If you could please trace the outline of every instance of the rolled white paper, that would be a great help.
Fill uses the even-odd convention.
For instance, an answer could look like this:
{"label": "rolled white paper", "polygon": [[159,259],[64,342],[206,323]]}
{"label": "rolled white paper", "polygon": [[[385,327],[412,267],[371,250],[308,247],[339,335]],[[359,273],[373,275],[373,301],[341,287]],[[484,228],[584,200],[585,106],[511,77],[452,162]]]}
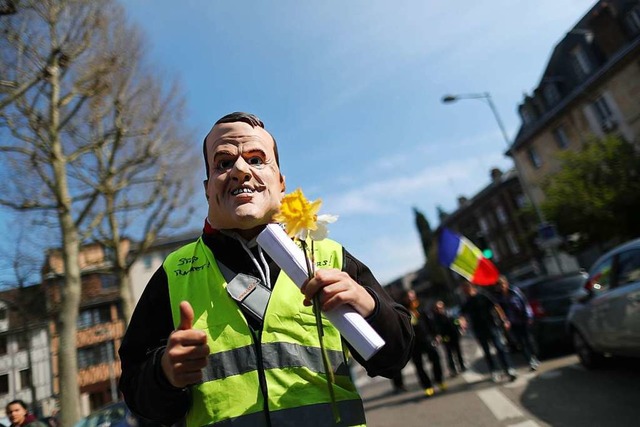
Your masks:
{"label": "rolled white paper", "polygon": [[[292,241],[278,224],[270,224],[257,236],[257,242],[292,280],[300,288],[308,277],[306,263],[303,251]],[[322,314],[335,326],[346,340],[354,349],[360,355],[367,361],[386,343],[379,335],[355,309],[348,305],[344,305]]]}

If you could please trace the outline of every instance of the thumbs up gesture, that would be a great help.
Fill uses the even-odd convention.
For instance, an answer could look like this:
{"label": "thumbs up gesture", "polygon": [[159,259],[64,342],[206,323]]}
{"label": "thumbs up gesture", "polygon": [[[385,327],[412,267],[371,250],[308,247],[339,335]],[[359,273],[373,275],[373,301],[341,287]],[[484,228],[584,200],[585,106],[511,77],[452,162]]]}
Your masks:
{"label": "thumbs up gesture", "polygon": [[166,349],[161,359],[161,363],[162,369],[168,381],[174,386],[178,388],[183,388],[189,385],[194,384],[202,380],[203,376],[202,369],[206,366],[209,353],[209,349],[205,332],[201,330],[192,329],[194,318],[193,307],[187,302],[183,300],[180,304],[180,322],[177,330],[173,331],[169,337]]}

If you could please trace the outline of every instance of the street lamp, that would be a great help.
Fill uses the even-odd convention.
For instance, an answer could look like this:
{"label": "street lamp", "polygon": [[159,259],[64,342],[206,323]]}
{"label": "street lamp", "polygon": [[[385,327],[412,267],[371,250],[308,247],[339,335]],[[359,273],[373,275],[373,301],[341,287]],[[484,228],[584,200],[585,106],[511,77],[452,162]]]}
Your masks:
{"label": "street lamp", "polygon": [[[443,96],[441,100],[444,103],[453,103],[462,99],[477,99],[485,102],[490,108],[492,112],[508,148],[512,145],[508,136],[503,122],[492,100],[490,92],[481,92],[483,93],[461,94],[448,94]],[[522,176],[521,169],[517,158],[514,153],[512,157],[519,181],[536,214],[540,229],[547,225],[539,206],[533,197],[529,186]],[[552,255],[560,272],[563,271],[562,267],[555,249],[552,249]]]}

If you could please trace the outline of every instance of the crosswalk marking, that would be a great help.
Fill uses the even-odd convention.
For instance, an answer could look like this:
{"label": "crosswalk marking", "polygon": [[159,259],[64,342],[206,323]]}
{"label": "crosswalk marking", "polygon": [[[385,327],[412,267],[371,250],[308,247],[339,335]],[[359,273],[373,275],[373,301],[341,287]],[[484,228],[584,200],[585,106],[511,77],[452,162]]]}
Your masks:
{"label": "crosswalk marking", "polygon": [[492,387],[491,389],[483,390],[476,393],[480,398],[491,411],[496,418],[501,421],[510,418],[514,418],[523,417],[524,415],[517,406],[512,403],[507,397],[498,390]]}
{"label": "crosswalk marking", "polygon": [[469,369],[462,373],[462,376],[467,383],[472,383],[479,382],[484,380],[486,376],[479,373],[471,369]]}
{"label": "crosswalk marking", "polygon": [[[504,384],[505,389],[506,388],[517,388],[526,386],[526,385],[529,381],[530,380],[536,376],[536,372],[527,372],[529,373],[519,374],[517,379],[515,381],[508,383]],[[543,374],[539,375],[542,377]]]}
{"label": "crosswalk marking", "polygon": [[515,424],[512,424],[507,427],[539,427],[539,424],[531,420],[529,420]]}

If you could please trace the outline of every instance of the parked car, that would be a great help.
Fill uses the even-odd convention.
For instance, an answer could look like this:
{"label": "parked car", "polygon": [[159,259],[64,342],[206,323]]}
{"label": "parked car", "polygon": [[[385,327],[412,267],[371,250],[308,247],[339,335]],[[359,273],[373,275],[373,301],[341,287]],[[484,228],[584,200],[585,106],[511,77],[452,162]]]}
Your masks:
{"label": "parked car", "polygon": [[571,308],[568,318],[568,328],[571,335],[575,350],[584,366],[588,368],[595,368],[602,364],[605,355],[614,355],[640,357],[640,238],[614,248],[596,261],[590,270],[588,278],[581,293]]}
{"label": "parked car", "polygon": [[124,402],[120,401],[106,406],[93,412],[86,417],[77,422],[73,427],[160,427],[161,424],[139,418],[132,414]]}
{"label": "parked car", "polygon": [[555,276],[546,276],[538,277],[514,284],[526,297],[531,307],[534,317],[532,332],[535,348],[541,357],[566,344],[569,339],[566,329],[566,319],[571,305],[576,294],[582,287],[587,277],[586,272],[573,272]]}

